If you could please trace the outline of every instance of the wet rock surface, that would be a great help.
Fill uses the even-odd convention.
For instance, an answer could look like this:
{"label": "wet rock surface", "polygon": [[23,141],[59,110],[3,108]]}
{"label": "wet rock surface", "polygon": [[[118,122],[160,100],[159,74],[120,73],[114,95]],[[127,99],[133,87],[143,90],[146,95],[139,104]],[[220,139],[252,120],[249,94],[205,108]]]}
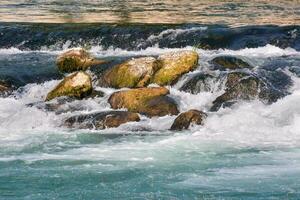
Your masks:
{"label": "wet rock surface", "polygon": [[69,73],[77,71],[84,71],[88,69],[90,67],[94,65],[102,64],[107,62],[103,60],[98,60],[94,58],[85,50],[81,48],[77,48],[79,49],[72,49],[65,52],[59,56],[58,57],[56,63],[58,67],[59,70],[64,73]]}
{"label": "wet rock surface", "polygon": [[143,57],[139,58],[134,58],[127,61],[118,65],[113,67],[106,72],[103,77],[104,81],[104,85],[109,86],[107,87],[119,88],[126,87],[128,88],[143,87],[148,85],[151,79],[154,74],[160,67],[160,65],[158,61],[153,57]]}
{"label": "wet rock surface", "polygon": [[129,122],[135,122],[140,121],[138,114],[130,112],[124,111],[105,111],[107,112],[102,112],[90,114],[74,116],[69,118],[65,121],[63,125],[70,128],[89,129],[94,129],[98,130],[120,126],[122,124]]}
{"label": "wet rock surface", "polygon": [[1,81],[0,79],[0,97],[5,97],[11,94],[14,88],[13,87],[13,86],[4,81]]}
{"label": "wet rock surface", "polygon": [[233,56],[219,56],[214,58],[209,62],[213,65],[214,69],[224,70],[229,69],[229,70],[242,69],[249,68],[249,69],[253,68],[252,66],[241,58],[240,58]]}
{"label": "wet rock surface", "polygon": [[156,116],[173,115],[177,115],[178,111],[176,103],[172,98],[166,96],[169,92],[169,90],[163,87],[152,87],[148,88],[144,88],[134,89],[116,92],[111,95],[108,101],[112,108],[115,109],[125,108],[132,112],[137,112],[150,117]]}
{"label": "wet rock surface", "polygon": [[199,56],[196,51],[179,51],[175,52],[172,52],[164,54],[158,57],[158,61],[160,62],[161,66],[161,68],[155,73],[153,79],[152,77],[152,82],[162,86],[165,85],[171,85],[175,83],[182,75],[190,71],[191,71],[197,67]]}
{"label": "wet rock surface", "polygon": [[[201,72],[195,75],[190,79],[183,84],[183,86],[181,86],[179,90],[186,92],[188,92],[193,94],[197,94],[201,92],[211,92],[216,88],[218,84],[219,78],[210,74]],[[219,84],[219,88],[221,87]]]}
{"label": "wet rock surface", "polygon": [[92,87],[91,77],[86,73],[84,72],[77,72],[75,73],[70,75],[62,80],[53,90],[49,92],[46,98],[46,101],[49,101],[57,97],[64,96],[75,97],[80,99],[85,97],[91,94],[93,90]]}
{"label": "wet rock surface", "polygon": [[207,116],[207,114],[201,111],[192,109],[186,112],[182,113],[176,118],[171,127],[170,130],[178,131],[182,130],[187,129],[192,125],[194,124],[198,125],[202,125],[204,120]]}

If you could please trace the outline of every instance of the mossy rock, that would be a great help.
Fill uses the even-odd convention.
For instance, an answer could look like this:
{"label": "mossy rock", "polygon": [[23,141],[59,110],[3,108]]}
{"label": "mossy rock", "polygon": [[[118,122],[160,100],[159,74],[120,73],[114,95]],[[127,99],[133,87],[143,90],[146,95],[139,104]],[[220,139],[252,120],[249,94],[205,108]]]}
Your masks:
{"label": "mossy rock", "polygon": [[64,125],[70,128],[91,129],[95,129],[99,130],[108,128],[117,127],[125,123],[130,122],[135,122],[140,121],[140,118],[138,114],[130,112],[124,111],[104,111],[106,112],[102,112],[84,115],[80,115],[71,117],[66,120],[65,119]]}
{"label": "mossy rock", "polygon": [[163,87],[151,87],[149,88],[141,88],[122,91],[116,92],[111,95],[108,101],[113,109],[118,109],[125,108],[132,112],[137,112],[150,117],[156,116],[173,115],[178,114],[177,106],[175,101],[166,95],[169,94],[169,90]]}
{"label": "mossy rock", "polygon": [[102,60],[98,60],[94,58],[85,50],[81,48],[77,48],[79,49],[72,49],[65,52],[59,56],[58,57],[56,63],[58,67],[59,71],[63,72],[64,73],[69,73],[77,71],[83,71],[87,70],[91,66],[99,64],[106,63],[106,61]]}
{"label": "mossy rock", "polygon": [[66,96],[78,98],[80,99],[85,97],[91,94],[93,92],[91,78],[87,73],[81,71],[70,75],[67,77],[56,86],[53,90],[49,92],[46,98],[46,102],[60,96]]}
{"label": "mossy rock", "polygon": [[190,125],[194,124],[198,125],[202,125],[204,120],[207,116],[207,114],[201,111],[192,109],[186,112],[180,114],[175,120],[171,127],[171,130],[175,130],[179,131],[182,130],[187,129],[191,126]]}
{"label": "mossy rock", "polygon": [[152,79],[152,83],[155,83],[162,86],[165,85],[171,85],[177,82],[178,79],[184,74],[190,71],[191,71],[197,67],[199,57],[196,51],[179,51],[177,52],[173,52],[164,54],[158,57],[158,61],[160,62],[161,66],[161,67],[154,75]]}
{"label": "mossy rock", "polygon": [[150,80],[155,72],[160,68],[159,62],[153,57],[143,57],[139,58],[134,58],[118,65],[113,67],[113,68],[108,70],[104,75],[103,78],[105,83],[108,87],[119,88],[124,88],[122,87],[131,88],[135,88],[147,86],[149,84]]}
{"label": "mossy rock", "polygon": [[215,69],[219,69],[221,70],[228,69],[233,70],[238,69],[249,68],[249,69],[253,68],[251,65],[242,59],[234,56],[220,56],[216,57],[210,61],[213,65]]}

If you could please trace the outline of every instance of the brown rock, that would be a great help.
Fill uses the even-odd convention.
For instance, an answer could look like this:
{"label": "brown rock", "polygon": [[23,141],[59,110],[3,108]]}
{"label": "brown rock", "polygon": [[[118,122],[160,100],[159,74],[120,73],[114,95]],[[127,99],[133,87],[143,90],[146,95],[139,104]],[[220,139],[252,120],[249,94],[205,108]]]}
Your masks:
{"label": "brown rock", "polygon": [[176,83],[176,82],[181,76],[182,75],[192,70],[197,67],[199,57],[197,53],[194,51],[180,51],[176,52],[173,52],[164,54],[160,56],[159,56],[158,60],[161,64],[161,68],[155,73],[153,79],[152,77],[152,82],[157,84],[160,85],[170,85]]}
{"label": "brown rock", "polygon": [[116,109],[127,108],[128,111],[141,113],[150,117],[155,116],[174,115],[178,114],[177,106],[174,100],[166,96],[169,92],[169,90],[163,87],[151,87],[149,88],[141,88],[122,91],[116,92],[112,94],[108,100],[112,108]]}
{"label": "brown rock", "polygon": [[179,130],[188,129],[191,124],[203,125],[203,121],[207,116],[207,114],[201,111],[195,110],[189,110],[189,111],[182,113],[177,117],[171,127],[171,130]]}
{"label": "brown rock", "polygon": [[58,56],[56,63],[58,67],[59,70],[64,73],[68,73],[78,71],[84,71],[90,67],[90,66],[99,64],[106,63],[106,61],[100,60],[98,60],[92,57],[88,52],[81,48],[77,49],[72,49]]}
{"label": "brown rock", "polygon": [[103,76],[104,82],[107,86],[117,88],[121,88],[125,87],[130,88],[144,87],[148,85],[153,74],[158,70],[160,66],[156,59],[153,57],[144,57],[140,58],[136,58],[132,59],[113,67],[113,68],[108,70]]}

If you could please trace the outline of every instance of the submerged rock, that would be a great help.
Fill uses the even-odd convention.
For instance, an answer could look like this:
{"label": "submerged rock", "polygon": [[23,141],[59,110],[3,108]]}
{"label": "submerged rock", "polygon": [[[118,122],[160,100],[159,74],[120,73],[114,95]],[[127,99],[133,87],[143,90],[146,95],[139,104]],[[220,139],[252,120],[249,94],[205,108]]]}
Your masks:
{"label": "submerged rock", "polygon": [[64,73],[68,73],[78,71],[84,71],[90,67],[90,66],[99,64],[106,63],[106,61],[100,60],[98,60],[94,58],[85,50],[81,48],[77,49],[72,49],[58,56],[56,63],[58,67],[59,70]]}
{"label": "submerged rock", "polygon": [[107,86],[117,88],[127,87],[128,88],[143,87],[148,85],[153,75],[160,67],[159,63],[157,61],[154,57],[143,57],[141,58],[134,58],[118,65],[107,71],[103,76],[104,82]]}
{"label": "submerged rock", "polygon": [[176,103],[172,98],[166,96],[169,92],[169,90],[163,87],[151,87],[149,88],[141,88],[115,92],[110,97],[108,101],[112,108],[116,109],[125,108],[132,112],[137,112],[151,117],[155,116],[174,115],[178,114],[178,111]]}
{"label": "submerged rock", "polygon": [[179,130],[188,129],[192,123],[193,124],[201,125],[203,124],[203,120],[207,117],[207,114],[201,111],[197,110],[189,110],[189,111],[182,113],[177,117],[171,127],[171,130]]}
{"label": "submerged rock", "polygon": [[130,112],[124,111],[105,111],[107,112],[102,112],[84,115],[80,115],[71,117],[67,119],[64,123],[64,126],[66,126],[70,128],[89,129],[99,129],[97,130],[108,128],[117,127],[121,125],[122,124],[129,122],[135,122],[140,121],[138,114]]}
{"label": "submerged rock", "polygon": [[212,92],[217,86],[218,78],[213,76],[209,74],[201,73],[197,73],[199,74],[194,75],[191,79],[184,83],[184,84],[179,90],[195,94],[202,92]]}
{"label": "submerged rock", "polygon": [[197,53],[194,51],[179,51],[177,52],[173,52],[164,54],[158,57],[158,61],[160,62],[161,66],[161,68],[155,73],[153,79],[152,77],[152,82],[157,84],[160,85],[170,85],[175,83],[181,76],[182,75],[192,70],[197,67],[199,57]]}
{"label": "submerged rock", "polygon": [[78,98],[83,98],[91,94],[93,90],[92,89],[92,85],[91,78],[87,73],[83,72],[77,72],[67,77],[56,86],[53,90],[49,92],[46,98],[46,102],[60,96],[66,96]]}
{"label": "submerged rock", "polygon": [[248,68],[252,68],[252,66],[251,65],[240,58],[239,58],[232,56],[218,56],[211,60],[212,65],[213,63],[214,68],[222,70],[227,69],[233,70],[237,69]]}

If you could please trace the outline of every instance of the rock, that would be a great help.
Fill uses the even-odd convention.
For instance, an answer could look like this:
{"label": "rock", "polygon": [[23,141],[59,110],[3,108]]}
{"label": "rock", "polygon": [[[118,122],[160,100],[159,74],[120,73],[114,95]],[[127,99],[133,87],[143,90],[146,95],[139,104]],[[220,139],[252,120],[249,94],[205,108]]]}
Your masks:
{"label": "rock", "polygon": [[119,125],[129,122],[135,122],[140,121],[138,114],[130,112],[124,111],[105,111],[107,112],[102,112],[84,115],[80,115],[71,117],[67,119],[64,123],[64,126],[66,126],[70,128],[89,129],[99,129],[97,130],[108,128],[121,126]]}
{"label": "rock", "polygon": [[197,73],[199,74],[194,75],[191,79],[184,83],[184,84],[179,90],[191,93],[193,94],[197,94],[201,92],[211,92],[217,87],[218,79],[218,78],[213,76],[209,74],[201,73]]}
{"label": "rock", "polygon": [[0,81],[0,97],[5,97],[11,94],[13,90],[13,87],[9,84],[4,81]]}
{"label": "rock", "polygon": [[118,109],[125,108],[132,112],[137,112],[151,117],[155,116],[174,115],[178,114],[177,106],[174,100],[166,96],[169,92],[169,90],[163,87],[151,87],[149,88],[142,88],[120,91],[113,93],[110,97],[108,101],[113,109]]}
{"label": "rock", "polygon": [[91,66],[99,64],[106,63],[106,61],[100,60],[98,60],[92,57],[88,52],[81,48],[77,49],[72,49],[58,56],[56,63],[58,67],[59,70],[64,73],[68,73],[78,71],[84,71],[90,67]]}
{"label": "rock", "polygon": [[144,57],[140,58],[134,58],[118,65],[108,70],[103,76],[104,82],[108,87],[121,88],[125,87],[130,88],[143,87],[148,85],[153,75],[160,67],[159,62],[153,57]]}
{"label": "rock", "polygon": [[189,111],[182,113],[177,117],[171,127],[171,130],[177,130],[179,131],[184,129],[188,129],[192,123],[193,124],[201,125],[203,124],[203,120],[207,117],[207,114],[201,111],[195,110],[189,110]]}
{"label": "rock", "polygon": [[246,68],[252,68],[252,66],[251,65],[240,58],[239,58],[232,56],[218,56],[211,60],[211,65],[212,63],[215,69],[225,70],[223,69],[228,69],[232,70]]}
{"label": "rock", "polygon": [[91,94],[93,92],[91,78],[87,73],[80,71],[68,76],[56,86],[53,90],[49,92],[46,98],[46,102],[60,96],[66,96],[78,98],[80,99],[85,97]]}
{"label": "rock", "polygon": [[213,101],[213,105],[211,109],[211,111],[216,111],[221,107],[225,105],[232,105],[232,103],[238,100],[254,100],[257,96],[258,98],[260,85],[261,83],[259,79],[253,76],[248,77],[244,77],[240,79],[235,82],[234,80],[236,79],[238,75],[236,76],[232,76],[232,78],[227,80],[227,88],[225,91],[225,93],[218,97]]}
{"label": "rock", "polygon": [[162,86],[165,85],[170,85],[176,83],[176,82],[181,76],[182,75],[192,70],[197,67],[199,57],[197,53],[194,51],[180,51],[176,52],[173,52],[164,54],[158,57],[158,60],[161,64],[161,68],[155,73],[153,78],[152,79],[152,83],[155,83]]}

